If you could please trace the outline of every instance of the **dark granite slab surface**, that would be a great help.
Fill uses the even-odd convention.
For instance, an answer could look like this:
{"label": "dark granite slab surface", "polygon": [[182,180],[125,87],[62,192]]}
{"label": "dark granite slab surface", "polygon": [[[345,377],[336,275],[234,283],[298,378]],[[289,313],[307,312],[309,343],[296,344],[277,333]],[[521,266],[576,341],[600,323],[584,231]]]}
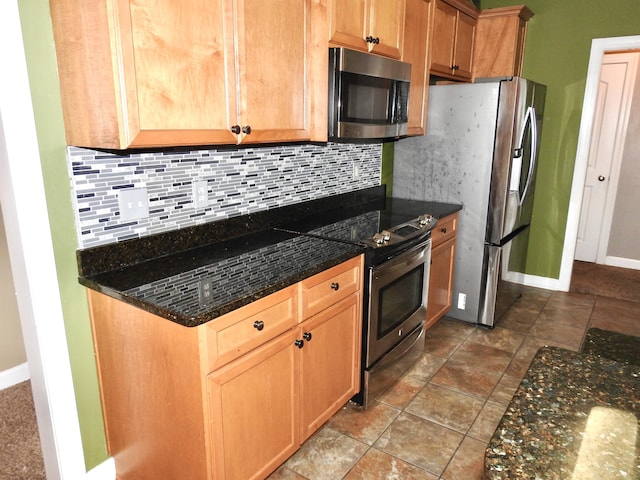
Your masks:
{"label": "dark granite slab surface", "polygon": [[640,366],[553,347],[544,347],[539,350],[500,422],[486,450],[485,457],[485,479],[601,480],[606,479],[640,479],[640,458],[639,454],[640,434]]}
{"label": "dark granite slab surface", "polygon": [[592,328],[587,331],[581,352],[605,358],[635,365],[640,365],[640,338],[597,328]]}
{"label": "dark granite slab surface", "polygon": [[220,242],[91,276],[79,278],[81,284],[165,318],[188,327],[197,326],[320,272],[359,255],[364,249],[359,246],[282,232],[264,232],[254,235]]}
{"label": "dark granite slab surface", "polygon": [[460,210],[460,205],[384,198],[385,190],[383,185],[339,195],[171,232],[79,251],[77,255],[81,284],[165,318],[188,327],[197,326],[361,254],[365,248],[354,241],[384,217],[380,212],[388,204],[402,205],[400,218],[415,214],[430,213],[438,218]]}

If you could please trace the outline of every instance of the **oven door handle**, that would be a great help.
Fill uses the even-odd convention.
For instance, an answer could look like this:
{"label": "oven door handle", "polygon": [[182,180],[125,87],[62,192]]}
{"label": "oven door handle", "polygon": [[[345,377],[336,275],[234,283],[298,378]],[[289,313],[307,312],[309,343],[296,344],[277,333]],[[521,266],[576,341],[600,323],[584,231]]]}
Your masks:
{"label": "oven door handle", "polygon": [[372,270],[372,275],[378,280],[390,276],[396,277],[410,271],[418,266],[429,262],[430,255],[431,239],[417,246],[412,249],[397,256],[388,261],[376,266]]}

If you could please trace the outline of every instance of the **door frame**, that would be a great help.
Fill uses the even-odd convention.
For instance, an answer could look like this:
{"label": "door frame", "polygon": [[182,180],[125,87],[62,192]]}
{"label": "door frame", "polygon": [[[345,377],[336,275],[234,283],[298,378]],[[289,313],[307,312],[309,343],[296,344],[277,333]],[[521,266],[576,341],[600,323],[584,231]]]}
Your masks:
{"label": "door frame", "polygon": [[593,124],[596,107],[596,100],[602,60],[606,52],[640,49],[640,36],[626,36],[609,38],[593,39],[588,67],[576,156],[568,213],[558,285],[558,290],[569,291],[578,232],[579,221],[582,203]]}
{"label": "door frame", "polygon": [[11,75],[4,75],[0,80],[0,202],[4,219],[11,266],[29,371],[47,479],[115,479],[115,469],[105,471],[101,469],[86,470],[58,281],[39,150],[19,12],[17,0],[0,1],[0,44],[12,46],[1,51],[0,58]]}

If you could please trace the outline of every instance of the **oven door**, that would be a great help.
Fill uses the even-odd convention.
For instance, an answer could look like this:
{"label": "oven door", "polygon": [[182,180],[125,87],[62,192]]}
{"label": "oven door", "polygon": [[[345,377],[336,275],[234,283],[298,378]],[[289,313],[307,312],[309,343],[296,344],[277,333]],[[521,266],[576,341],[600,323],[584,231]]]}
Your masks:
{"label": "oven door", "polygon": [[397,345],[418,326],[425,322],[431,247],[431,240],[429,239],[381,264],[370,269],[370,290],[368,311],[369,329],[365,362],[367,367],[372,365],[387,352]]}

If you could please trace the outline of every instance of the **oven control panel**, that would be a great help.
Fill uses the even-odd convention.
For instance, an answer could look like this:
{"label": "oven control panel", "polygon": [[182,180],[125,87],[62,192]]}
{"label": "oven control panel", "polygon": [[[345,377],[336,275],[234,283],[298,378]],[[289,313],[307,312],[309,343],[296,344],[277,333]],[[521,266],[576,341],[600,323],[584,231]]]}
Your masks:
{"label": "oven control panel", "polygon": [[416,238],[419,238],[430,231],[437,224],[437,218],[429,214],[424,214],[408,222],[396,226],[387,230],[383,230],[373,235],[373,237],[363,241],[366,245],[377,248],[400,244],[404,242],[408,242]]}

